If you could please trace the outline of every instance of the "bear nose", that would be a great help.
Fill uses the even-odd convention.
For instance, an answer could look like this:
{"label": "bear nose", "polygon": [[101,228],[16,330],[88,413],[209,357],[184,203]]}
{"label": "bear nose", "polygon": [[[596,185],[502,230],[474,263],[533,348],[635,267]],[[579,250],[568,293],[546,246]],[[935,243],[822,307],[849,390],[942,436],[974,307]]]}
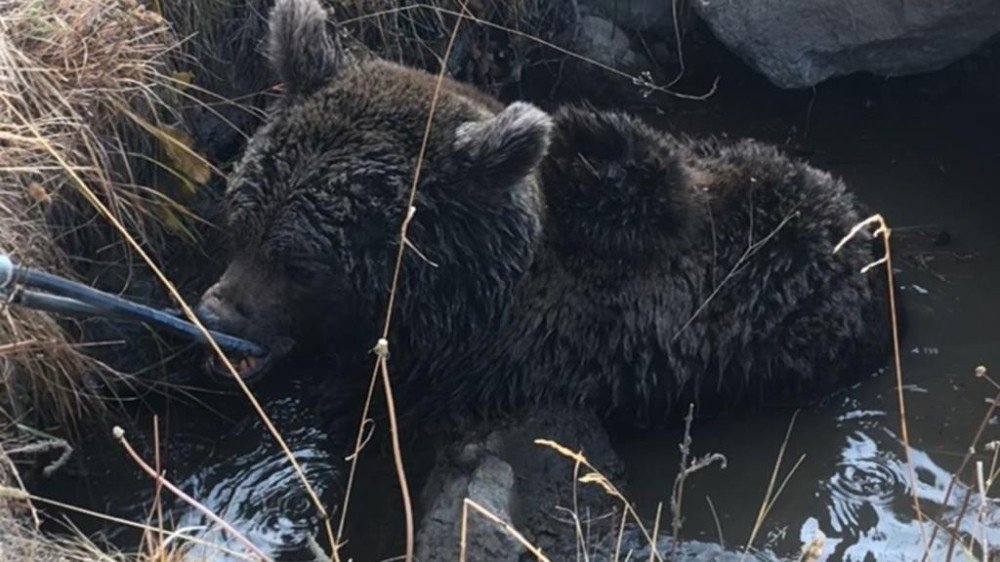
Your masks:
{"label": "bear nose", "polygon": [[203,300],[196,308],[194,312],[198,319],[209,329],[218,329],[219,325],[221,321],[219,315]]}
{"label": "bear nose", "polygon": [[222,298],[217,287],[213,286],[204,295],[195,310],[195,314],[207,328],[236,335],[241,333],[246,324],[245,319],[233,305]]}

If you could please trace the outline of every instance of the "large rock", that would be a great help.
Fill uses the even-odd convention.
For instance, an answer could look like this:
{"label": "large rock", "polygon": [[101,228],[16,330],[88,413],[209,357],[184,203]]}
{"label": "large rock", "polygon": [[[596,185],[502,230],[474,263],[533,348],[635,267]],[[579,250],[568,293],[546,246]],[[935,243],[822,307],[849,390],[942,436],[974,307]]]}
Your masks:
{"label": "large rock", "polygon": [[885,76],[894,76],[936,70],[978,49],[1000,31],[1000,2],[992,0],[695,0],[694,6],[719,39],[778,86],[789,88],[808,87],[832,76],[866,71]]}
{"label": "large rock", "polygon": [[[421,495],[423,511],[416,539],[416,559],[422,562],[450,562],[459,559],[462,504],[465,498],[471,499],[517,530],[553,562],[630,560],[643,561],[655,558],[680,562],[776,562],[780,560],[766,550],[747,555],[710,543],[688,540],[673,546],[667,522],[663,523],[656,545],[660,557],[650,557],[650,542],[630,518],[621,531],[621,503],[594,480],[588,466],[575,467],[575,461],[549,448],[536,445],[536,438],[552,440],[572,451],[581,451],[591,464],[626,496],[623,467],[600,420],[593,413],[553,408],[522,413],[504,422],[488,421],[474,428],[456,427],[457,440],[441,450]],[[481,562],[513,562],[536,559],[504,529],[473,511],[466,523],[466,560]]]}
{"label": "large rock", "polygon": [[593,99],[619,99],[640,94],[641,89],[629,80],[611,76],[601,65],[617,69],[634,77],[641,77],[652,71],[652,66],[647,58],[633,49],[627,32],[607,18],[583,12],[576,25],[555,39],[558,44],[571,50],[582,58],[567,57],[558,75],[559,82],[565,82],[574,93]]}

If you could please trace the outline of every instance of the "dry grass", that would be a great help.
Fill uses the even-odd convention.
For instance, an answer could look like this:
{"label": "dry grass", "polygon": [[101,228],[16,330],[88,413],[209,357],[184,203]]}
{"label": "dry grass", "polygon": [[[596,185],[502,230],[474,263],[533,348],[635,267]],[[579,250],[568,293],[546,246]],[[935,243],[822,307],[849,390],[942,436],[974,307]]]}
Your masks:
{"label": "dry grass", "polygon": [[[571,42],[577,33],[578,3],[574,0],[519,0],[515,2],[496,0],[476,0],[464,13],[447,0],[391,2],[392,6],[379,11],[374,8],[388,2],[377,0],[356,3],[349,0],[332,0],[345,16],[337,18],[341,25],[363,40],[364,46],[382,57],[420,68],[437,68],[446,44],[440,36],[451,27],[446,23],[461,17],[473,23],[468,35],[458,37],[458,53],[451,56],[446,66],[452,76],[475,85],[489,93],[497,94],[508,84],[524,85],[525,72],[535,66],[544,67],[548,75],[556,75],[555,83],[550,85],[550,94],[555,92],[562,77],[564,63],[571,61],[590,66],[630,84],[643,98],[655,93],[675,98],[702,101],[714,95],[717,90],[720,76],[702,93],[686,93],[671,89],[683,76],[684,68],[666,84],[659,83],[650,72],[630,72],[585,56],[563,45]],[[430,38],[419,35],[417,21],[433,31]],[[392,40],[393,32],[399,31],[399,36]]]}
{"label": "dry grass", "polygon": [[[175,108],[184,97],[185,77],[173,71],[179,41],[163,18],[133,0],[0,0],[0,252],[11,254],[20,263],[72,276],[76,269],[65,249],[85,250],[86,257],[128,263],[129,256],[86,199],[92,194],[154,252],[161,247],[170,232],[187,234],[188,212],[174,200],[206,183],[212,170],[190,146],[191,140],[174,126],[180,118]],[[0,305],[0,491],[0,560],[122,560],[135,557],[106,553],[88,541],[44,538],[37,529],[38,519],[15,468],[3,451],[16,453],[19,461],[50,446],[45,442],[23,443],[27,435],[16,423],[54,425],[69,433],[78,421],[95,417],[105,410],[108,403],[96,393],[91,377],[119,374],[92,357],[79,342],[79,329],[46,314]],[[156,560],[174,559],[180,549],[174,547],[159,550]]]}
{"label": "dry grass", "polygon": [[[117,553],[110,553],[89,540],[82,533],[72,533],[55,537],[44,534],[39,529],[41,521],[35,506],[44,501],[31,495],[25,488],[17,466],[7,453],[16,449],[28,449],[39,444],[18,436],[9,426],[0,424],[0,560],[24,562],[117,562],[136,561],[138,557]],[[169,562],[180,559],[184,546],[169,546],[155,556],[148,557],[149,562]]]}
{"label": "dry grass", "polygon": [[[0,424],[0,560],[5,562],[193,562],[206,559],[207,554],[192,555],[192,546],[198,546],[206,553],[217,552],[232,560],[263,561],[268,557],[251,547],[250,553],[238,552],[200,538],[195,530],[183,528],[167,528],[161,517],[154,521],[141,522],[124,519],[36,495],[27,490],[19,470],[31,465],[16,461],[24,460],[20,453],[14,460],[15,450],[28,451],[45,448],[47,442],[28,437],[14,431],[10,427]],[[43,507],[53,508],[56,512],[100,520],[110,527],[141,530],[142,540],[135,551],[120,551],[103,541],[97,542],[89,538],[68,519],[56,521],[65,531],[57,534],[40,531],[42,519],[38,510]],[[152,467],[143,466],[152,472]],[[161,484],[168,486],[165,480]]]}
{"label": "dry grass", "polygon": [[[162,240],[166,225],[183,226],[185,211],[164,192],[147,186],[166,173],[178,185],[193,186],[205,179],[197,155],[187,147],[187,139],[169,126],[173,85],[169,58],[177,43],[163,19],[132,0],[0,0],[0,251],[9,253],[20,263],[66,274],[73,273],[64,246],[100,248],[114,243],[83,202],[69,176],[79,175],[121,220],[154,247]],[[107,370],[72,343],[76,338],[67,327],[46,314],[3,307],[0,325],[0,400],[8,417],[26,421],[38,416],[66,425],[103,407],[88,389],[83,375]]]}

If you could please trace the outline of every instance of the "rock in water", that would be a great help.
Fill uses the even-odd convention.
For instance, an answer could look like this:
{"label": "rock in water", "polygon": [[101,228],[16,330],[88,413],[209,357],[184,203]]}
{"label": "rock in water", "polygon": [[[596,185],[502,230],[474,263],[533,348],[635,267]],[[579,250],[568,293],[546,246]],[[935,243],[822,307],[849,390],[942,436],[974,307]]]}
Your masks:
{"label": "rock in water", "polygon": [[[554,441],[572,451],[582,451],[593,466],[611,482],[622,487],[624,469],[599,419],[590,412],[557,409],[520,412],[501,423],[494,421],[455,429],[456,440],[440,452],[422,493],[423,512],[416,539],[416,559],[425,562],[448,562],[459,559],[459,544],[463,499],[469,498],[503,521],[508,522],[553,561],[574,560],[578,555],[578,537],[573,518],[573,507],[587,532],[587,546],[591,560],[610,560],[618,532],[620,502],[597,483],[573,480],[592,472],[586,465],[576,469],[574,460],[535,442],[539,438]],[[470,510],[466,539],[468,561],[512,562],[534,558],[511,534],[475,511]]]}
{"label": "rock in water", "polygon": [[778,86],[786,88],[808,87],[833,76],[865,71],[884,76],[895,76],[936,70],[980,48],[1000,31],[1000,4],[994,0],[915,1],[883,0],[695,0],[694,7],[720,40]]}

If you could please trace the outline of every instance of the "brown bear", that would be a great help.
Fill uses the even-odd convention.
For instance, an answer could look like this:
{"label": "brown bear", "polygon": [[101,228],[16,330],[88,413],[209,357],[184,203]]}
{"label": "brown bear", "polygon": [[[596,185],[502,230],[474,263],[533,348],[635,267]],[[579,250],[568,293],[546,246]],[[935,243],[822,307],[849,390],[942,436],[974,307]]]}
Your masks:
{"label": "brown bear", "polygon": [[883,364],[890,344],[884,277],[859,273],[861,268],[877,259],[873,245],[860,242],[833,253],[834,245],[861,219],[857,203],[841,181],[758,142],[744,140],[732,143],[677,138],[623,114],[572,108],[556,112],[549,152],[539,168],[545,207],[542,242],[503,327],[484,348],[478,348],[444,371],[453,377],[429,388],[447,388],[453,400],[435,402],[449,406],[469,402],[502,411],[524,402],[585,405],[633,424],[656,423],[677,404],[696,403],[701,414],[740,404],[795,405],[811,401]]}
{"label": "brown bear", "polygon": [[876,258],[869,244],[853,244],[834,254],[833,245],[860,219],[855,201],[839,180],[756,142],[695,141],[656,131],[626,115],[568,108],[551,117],[528,103],[502,104],[468,87],[446,79],[437,100],[412,210],[409,195],[435,88],[436,77],[384,61],[354,57],[326,29],[326,15],[316,0],[281,0],[271,15],[269,53],[284,90],[232,175],[227,193],[229,229],[235,251],[226,273],[204,296],[198,311],[209,326],[255,340],[272,350],[268,358],[241,358],[237,366],[247,378],[259,375],[294,346],[363,358],[381,333],[403,220],[412,212],[402,269],[388,341],[393,375],[416,411],[504,411],[524,404],[565,403],[640,422],[659,419],[681,400],[708,407],[815,396],[879,363],[886,347],[884,302],[875,282],[858,271]]}

